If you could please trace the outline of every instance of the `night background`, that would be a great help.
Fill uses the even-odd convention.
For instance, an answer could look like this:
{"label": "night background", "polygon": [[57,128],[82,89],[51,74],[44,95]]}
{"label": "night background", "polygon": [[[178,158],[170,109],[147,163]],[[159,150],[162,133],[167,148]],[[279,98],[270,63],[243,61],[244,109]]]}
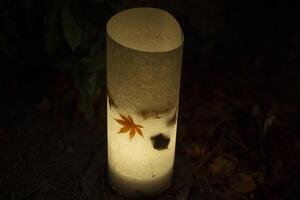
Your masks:
{"label": "night background", "polygon": [[300,199],[299,185],[300,181],[300,116],[300,37],[299,8],[287,1],[181,0],[143,0],[112,0],[0,0],[0,7],[0,199],[6,200],[65,199],[124,199],[110,188],[107,178],[106,145],[106,95],[105,26],[108,19],[118,12],[127,8],[146,6],[161,8],[170,12],[181,24],[185,38],[184,45],[175,170],[173,183],[167,191],[154,197],[145,197],[141,199],[184,200],[244,200],[248,199],[293,200]]}

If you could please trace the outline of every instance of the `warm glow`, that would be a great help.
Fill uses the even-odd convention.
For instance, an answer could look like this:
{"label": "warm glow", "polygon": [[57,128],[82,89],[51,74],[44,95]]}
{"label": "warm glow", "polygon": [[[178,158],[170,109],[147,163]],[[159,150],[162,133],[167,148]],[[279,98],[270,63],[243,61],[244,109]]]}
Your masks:
{"label": "warm glow", "polygon": [[173,17],[167,12],[159,9],[149,8],[136,8],[132,9],[126,10],[117,14],[110,19],[107,25],[107,31],[110,37],[118,43],[126,47],[140,51],[157,52],[170,51],[176,49],[182,45],[182,34],[180,26],[174,17]]}
{"label": "warm glow", "polygon": [[108,142],[108,157],[110,181],[119,192],[128,196],[134,196],[140,194],[151,194],[159,192],[167,188],[171,181],[175,151],[180,79],[183,37],[179,24],[170,14],[162,10],[151,8],[136,8],[121,12],[111,18],[107,25],[107,80],[108,94],[107,102]]}

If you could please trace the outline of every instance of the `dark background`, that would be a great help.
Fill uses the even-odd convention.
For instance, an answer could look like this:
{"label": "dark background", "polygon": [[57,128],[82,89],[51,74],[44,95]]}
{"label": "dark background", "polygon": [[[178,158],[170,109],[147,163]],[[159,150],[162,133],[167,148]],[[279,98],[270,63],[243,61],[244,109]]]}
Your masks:
{"label": "dark background", "polygon": [[0,67],[0,199],[11,200],[22,199],[122,199],[108,186],[106,174],[106,91],[105,68],[105,25],[107,20],[118,11],[139,6],[149,6],[165,9],[174,15],[181,25],[185,36],[178,129],[176,160],[173,184],[167,191],[150,199],[283,199],[290,200],[299,199],[299,150],[300,54],[300,43],[299,8],[287,1],[181,0],[148,1],[125,0],[83,0],[1,0],[0,5]]}

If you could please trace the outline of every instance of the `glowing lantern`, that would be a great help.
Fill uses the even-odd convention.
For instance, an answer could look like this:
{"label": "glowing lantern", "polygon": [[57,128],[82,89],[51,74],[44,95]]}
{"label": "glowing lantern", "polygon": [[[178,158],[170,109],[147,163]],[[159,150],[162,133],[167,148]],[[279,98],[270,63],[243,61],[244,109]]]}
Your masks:
{"label": "glowing lantern", "polygon": [[135,196],[141,194],[152,194],[160,192],[168,187],[171,182],[174,161],[176,137],[181,68],[183,36],[180,26],[174,17],[167,12],[156,8],[133,8],[121,12],[113,16],[107,24],[107,128],[109,177],[111,183],[118,192],[127,196]]}

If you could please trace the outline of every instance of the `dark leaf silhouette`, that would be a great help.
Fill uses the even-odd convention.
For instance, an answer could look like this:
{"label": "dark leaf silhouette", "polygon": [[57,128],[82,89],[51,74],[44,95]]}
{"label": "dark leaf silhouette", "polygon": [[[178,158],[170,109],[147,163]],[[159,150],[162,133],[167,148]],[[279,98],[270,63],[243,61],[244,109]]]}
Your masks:
{"label": "dark leaf silhouette", "polygon": [[160,134],[151,137],[152,143],[154,148],[158,150],[162,150],[167,149],[170,141],[170,138],[161,133],[158,133]]}
{"label": "dark leaf silhouette", "polygon": [[107,95],[108,99],[109,103],[108,101],[109,104],[110,110],[113,105],[113,107],[117,107],[109,92],[108,88],[107,91]]}
{"label": "dark leaf silhouette", "polygon": [[177,119],[177,109],[178,109],[177,107],[173,115],[167,122],[167,126],[172,126],[176,123]]}

